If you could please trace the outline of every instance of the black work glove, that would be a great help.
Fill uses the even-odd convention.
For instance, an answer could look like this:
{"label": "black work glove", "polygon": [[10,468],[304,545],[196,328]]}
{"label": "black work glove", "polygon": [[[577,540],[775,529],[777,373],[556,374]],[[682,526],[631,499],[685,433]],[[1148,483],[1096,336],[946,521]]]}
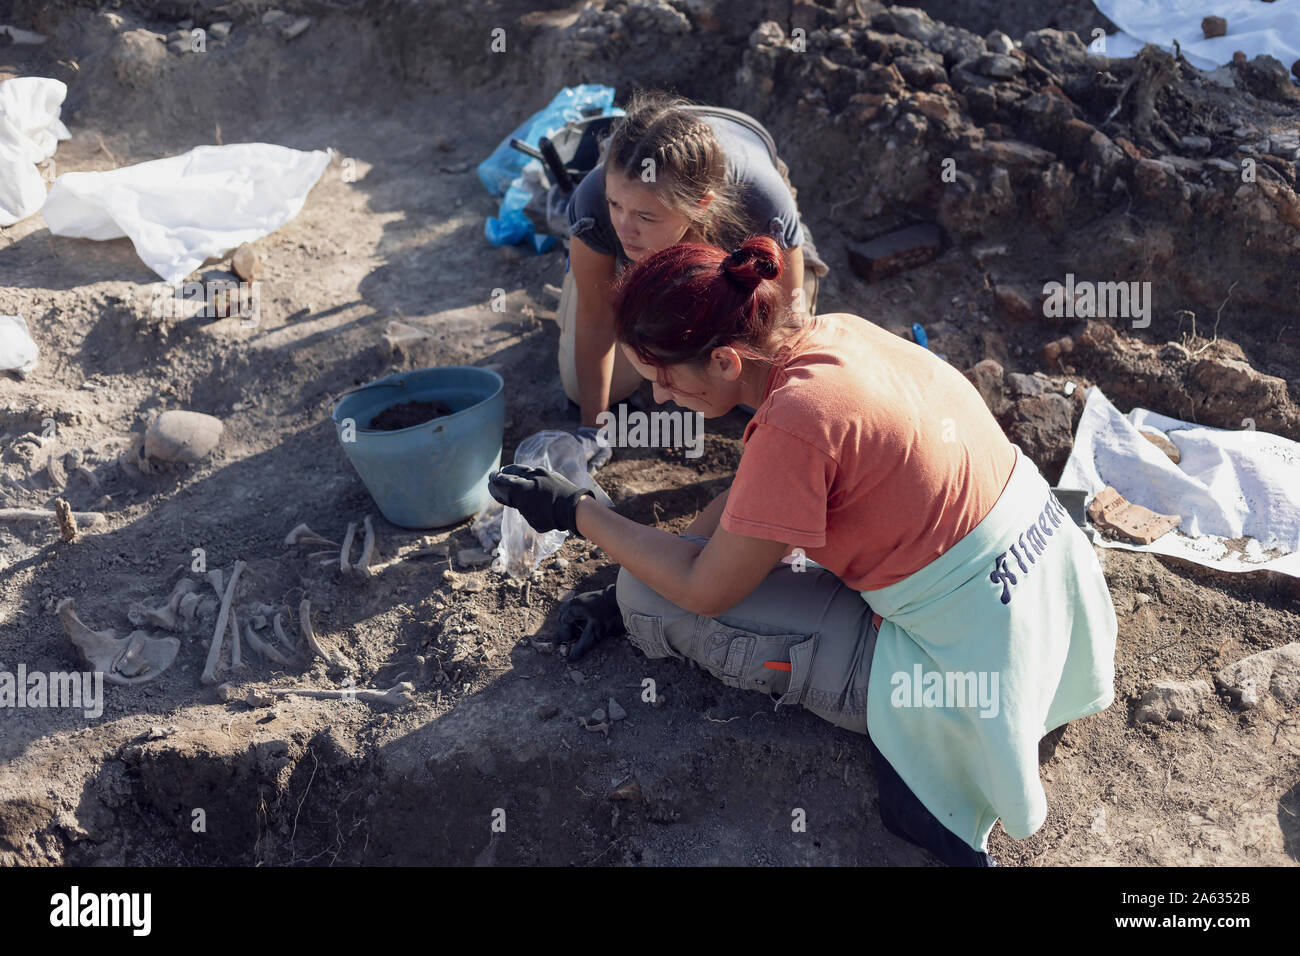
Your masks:
{"label": "black work glove", "polygon": [[558,473],[541,468],[516,465],[509,465],[489,477],[489,491],[494,499],[505,506],[517,509],[534,530],[541,533],[557,530],[567,531],[578,537],[582,537],[576,526],[576,504],[581,497],[594,494],[588,489],[578,487]]}
{"label": "black work glove", "polygon": [[612,584],[604,589],[582,593],[565,602],[560,611],[556,643],[569,646],[568,661],[574,661],[582,657],[603,639],[625,633],[621,611],[616,598],[616,584]]}

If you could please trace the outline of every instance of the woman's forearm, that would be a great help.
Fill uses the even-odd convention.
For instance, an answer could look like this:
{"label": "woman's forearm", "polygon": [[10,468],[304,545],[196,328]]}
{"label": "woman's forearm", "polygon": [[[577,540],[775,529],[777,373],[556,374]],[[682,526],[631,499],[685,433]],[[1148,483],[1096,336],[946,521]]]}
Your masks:
{"label": "woman's forearm", "polygon": [[688,610],[696,610],[692,580],[693,564],[703,550],[679,536],[637,523],[598,503],[586,496],[579,501],[576,516],[578,527],[583,536],[597,545],[617,564],[627,569],[632,575],[671,602]]}
{"label": "woman's forearm", "polygon": [[647,586],[682,609],[707,617],[717,617],[752,592],[789,549],[781,542],[729,534],[723,529],[716,529],[706,548],[702,549],[676,535],[639,524],[608,509],[587,495],[578,500],[575,516],[579,532],[602,548],[609,557]]}
{"label": "woman's forearm", "polygon": [[599,322],[585,317],[580,310],[575,331],[575,361],[579,398],[583,425],[597,427],[597,415],[608,409],[614,364],[614,334],[612,329]]}

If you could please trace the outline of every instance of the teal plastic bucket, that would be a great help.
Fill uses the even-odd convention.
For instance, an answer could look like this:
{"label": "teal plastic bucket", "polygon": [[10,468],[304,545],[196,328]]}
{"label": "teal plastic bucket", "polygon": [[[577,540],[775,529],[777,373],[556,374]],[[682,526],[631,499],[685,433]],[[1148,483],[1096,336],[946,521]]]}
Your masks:
{"label": "teal plastic bucket", "polygon": [[[487,477],[500,466],[505,414],[504,382],[496,372],[475,367],[451,366],[398,373],[350,391],[334,405],[332,416],[342,449],[387,521],[409,528],[435,528],[455,523],[478,512],[488,499]],[[390,406],[411,401],[440,401],[452,409],[452,413],[401,430],[374,430],[369,427],[374,418]]]}

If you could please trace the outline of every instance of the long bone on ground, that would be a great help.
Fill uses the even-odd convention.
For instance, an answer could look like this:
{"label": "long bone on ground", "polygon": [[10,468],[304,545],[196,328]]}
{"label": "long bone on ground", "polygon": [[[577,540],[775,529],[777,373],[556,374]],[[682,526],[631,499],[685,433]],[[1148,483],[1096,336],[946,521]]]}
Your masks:
{"label": "long bone on ground", "polygon": [[401,682],[385,691],[370,689],[325,689],[290,687],[285,688],[255,687],[249,690],[243,698],[236,698],[238,691],[233,683],[224,683],[217,688],[219,698],[226,702],[239,700],[251,707],[270,706],[276,697],[297,696],[319,699],[339,700],[350,699],[393,706],[400,706],[414,702],[414,685],[408,682]]}
{"label": "long bone on ground", "polygon": [[[230,580],[225,589],[212,641],[200,682],[206,687],[215,683],[215,673],[218,662],[237,581],[245,565],[243,561],[236,560]],[[208,576],[215,586],[221,581],[221,571],[215,568]]]}
{"label": "long bone on ground", "polygon": [[349,558],[352,542],[355,536],[356,526],[356,522],[349,522],[340,551],[339,560],[341,571],[346,574],[351,570],[349,563]]}
{"label": "long bone on ground", "polygon": [[[52,510],[24,508],[5,508],[0,510],[0,521],[56,521],[56,513]],[[107,521],[106,516],[100,512],[86,512],[76,511],[71,513],[79,528],[100,526]]]}
{"label": "long bone on ground", "polygon": [[103,673],[106,681],[116,684],[127,685],[144,683],[158,676],[173,662],[179,650],[180,642],[176,637],[150,638],[145,631],[135,631],[125,638],[117,638],[114,630],[93,631],[80,620],[76,613],[75,599],[69,597],[61,600],[56,609],[59,618],[70,638],[94,671]]}
{"label": "long bone on ground", "polygon": [[321,699],[355,699],[361,701],[397,706],[411,703],[414,699],[413,693],[415,689],[414,684],[407,682],[401,682],[384,691],[372,689],[348,689],[344,690],[332,689],[297,688],[266,688],[269,692],[278,696],[286,696],[291,695]]}
{"label": "long bone on ground", "polygon": [[364,527],[365,531],[363,545],[360,557],[352,568],[365,577],[370,577],[372,572],[369,566],[372,557],[375,537],[371,516],[367,515],[364,519]]}

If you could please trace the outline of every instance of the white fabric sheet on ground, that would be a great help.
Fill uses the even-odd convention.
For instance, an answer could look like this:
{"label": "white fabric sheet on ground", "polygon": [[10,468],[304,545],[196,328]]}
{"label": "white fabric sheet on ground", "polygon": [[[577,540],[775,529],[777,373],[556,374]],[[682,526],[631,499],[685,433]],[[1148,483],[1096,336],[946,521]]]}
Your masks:
{"label": "white fabric sheet on ground", "polygon": [[[1258,0],[1094,0],[1095,7],[1118,26],[1121,32],[1105,37],[1105,56],[1130,57],[1149,42],[1172,52],[1175,38],[1187,60],[1200,69],[1212,70],[1231,61],[1234,51],[1241,50],[1251,59],[1260,54],[1269,54],[1279,59],[1288,69],[1300,55],[1300,0],[1280,0],[1274,3],[1263,3]],[[1220,16],[1227,22],[1227,35],[1206,40],[1201,24],[1207,16]],[[1091,42],[1088,47],[1095,52],[1104,52]]]}
{"label": "white fabric sheet on ground", "polygon": [[0,227],[10,226],[36,213],[46,200],[46,185],[36,165],[54,154],[59,141],[70,139],[70,133],[59,118],[68,87],[59,80],[40,77],[19,77],[0,82]]}
{"label": "white fabric sheet on ground", "polygon": [[[1095,544],[1105,547],[1165,554],[1229,572],[1268,570],[1300,577],[1300,443],[1252,429],[1228,430],[1196,425],[1136,407],[1125,417],[1094,387],[1090,389],[1073,447],[1058,486],[1085,489],[1091,496],[1109,484],[1130,501],[1160,513],[1180,515],[1182,524],[1145,547],[1108,540],[1097,534]],[[1177,464],[1139,433],[1144,428],[1162,431],[1179,450],[1181,461]]]}
{"label": "white fabric sheet on ground", "polygon": [[39,348],[29,334],[27,323],[22,315],[0,315],[0,371],[16,371],[25,374],[35,369],[38,363]]}
{"label": "white fabric sheet on ground", "polygon": [[197,147],[184,154],[108,171],[67,173],[57,178],[42,212],[54,235],[102,240],[129,237],[142,260],[165,281],[175,285],[210,257],[222,256],[239,245],[264,237],[295,217],[331,159],[328,151],[299,151],[272,144],[252,143]]}

